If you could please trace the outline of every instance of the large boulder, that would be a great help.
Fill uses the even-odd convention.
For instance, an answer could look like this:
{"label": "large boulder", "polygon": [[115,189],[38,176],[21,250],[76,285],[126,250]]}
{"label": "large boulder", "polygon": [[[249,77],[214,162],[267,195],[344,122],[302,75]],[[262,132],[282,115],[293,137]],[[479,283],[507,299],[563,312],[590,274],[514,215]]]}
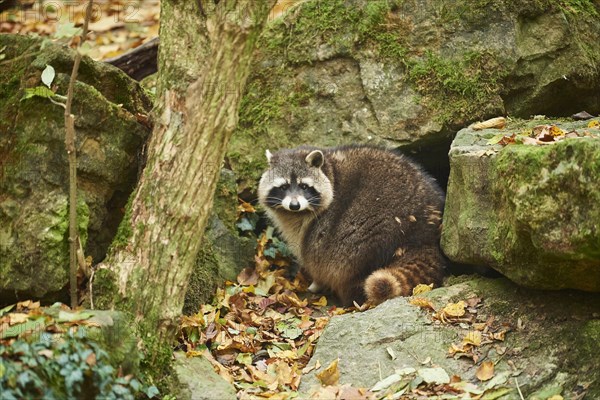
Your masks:
{"label": "large boulder", "polygon": [[[467,278],[460,277],[422,296],[436,309],[438,317],[431,311],[425,311],[404,298],[393,299],[365,312],[332,317],[320,338],[308,369],[321,365],[302,377],[300,391],[307,396],[321,386],[318,377],[332,361],[338,359],[339,385],[349,384],[369,389],[385,379],[399,390],[404,387],[404,398],[425,398],[425,392],[412,391],[424,381],[418,377],[453,380],[455,386],[476,396],[485,392],[484,399],[547,399],[556,394],[566,399],[580,398],[587,392],[587,398],[598,398],[600,394],[600,361],[594,349],[600,337],[600,295],[581,292],[543,292],[522,288],[505,279]],[[463,317],[451,317],[460,301],[465,301]],[[452,391],[451,386],[431,384],[428,389],[440,392]],[[487,363],[488,376],[477,374],[483,363]],[[439,318],[444,309],[448,310],[445,318]]]}
{"label": "large boulder", "polygon": [[[53,84],[59,94],[65,94],[73,62],[74,51],[35,38],[13,35],[0,35],[0,45],[4,57],[0,68],[0,297],[13,299],[15,295],[40,297],[61,290],[68,281],[68,164],[64,141],[64,109],[41,97],[22,99],[26,88],[42,86],[41,74],[48,64],[55,68],[56,74]],[[138,84],[115,67],[83,57],[74,94],[73,112],[75,116],[79,205],[79,231],[84,243],[86,255],[91,255],[96,262],[102,258],[111,242],[123,214],[123,208],[137,180],[140,150],[150,132],[150,128],[141,122],[151,108],[151,100]]]}
{"label": "large boulder", "polygon": [[510,144],[505,146],[496,143],[499,136],[533,132],[534,126],[543,126],[553,121],[534,120],[525,122],[510,121],[504,130],[491,129],[475,130],[467,127],[457,134],[449,154],[451,167],[443,225],[441,244],[445,254],[455,262],[491,266],[518,284],[538,288],[553,289],[572,288],[591,291],[600,291],[600,128],[587,128],[598,123],[578,122],[563,122],[556,125],[565,132],[576,131],[581,135],[589,134],[593,136],[568,138],[554,143],[542,145]]}
{"label": "large boulder", "polygon": [[265,164],[264,149],[306,144],[327,146],[355,142],[401,146],[427,163],[430,169],[442,179],[448,168],[444,161],[453,133],[470,122],[506,113],[527,118],[533,114],[565,116],[584,109],[591,113],[600,112],[600,75],[596,64],[600,58],[600,26],[598,22],[599,5],[593,2],[571,2],[567,5],[549,0],[516,2],[508,0],[490,2],[461,0],[441,3],[435,0],[407,1],[373,0],[304,1],[280,19],[272,21],[260,39],[253,68],[240,111],[240,126],[229,147],[228,159],[234,170],[249,181],[255,180]]}

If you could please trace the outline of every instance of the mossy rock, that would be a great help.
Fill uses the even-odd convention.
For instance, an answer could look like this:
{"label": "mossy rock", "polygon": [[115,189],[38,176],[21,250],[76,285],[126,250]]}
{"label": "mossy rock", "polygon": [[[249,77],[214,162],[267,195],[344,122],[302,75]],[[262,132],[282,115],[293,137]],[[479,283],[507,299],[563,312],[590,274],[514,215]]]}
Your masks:
{"label": "mossy rock", "polygon": [[212,211],[204,234],[202,246],[197,258],[187,289],[183,310],[183,314],[195,314],[199,309],[200,305],[210,301],[214,295],[215,288],[227,280],[235,281],[238,274],[244,267],[253,266],[256,243],[255,239],[240,236],[235,225],[237,218],[237,186],[234,174],[230,170],[222,169],[214,198]]}
{"label": "mossy rock", "polygon": [[[535,120],[524,122],[511,121],[504,131],[489,129],[477,131],[467,128],[459,132],[450,151],[451,172],[448,188],[441,243],[444,251],[453,261],[470,264],[491,266],[518,284],[536,288],[553,289],[571,288],[592,291],[600,291],[600,231],[597,226],[600,219],[600,129],[587,127],[589,122],[565,122]],[[569,138],[547,145],[532,145],[516,144],[505,146],[487,143],[492,137],[531,132],[532,126],[555,123],[565,132],[576,130],[582,134],[588,132],[597,136]]]}
{"label": "mossy rock", "polygon": [[[11,301],[15,295],[37,297],[60,291],[68,282],[68,164],[64,141],[64,109],[39,96],[22,100],[25,89],[41,86],[41,72],[50,64],[56,71],[53,87],[57,94],[65,95],[75,52],[40,39],[17,35],[0,35],[0,44],[4,57],[0,70],[0,215],[0,298]],[[77,156],[79,230],[85,251],[96,263],[104,256],[123,214],[122,209],[137,180],[140,149],[151,131],[137,119],[150,111],[151,103],[143,89],[121,71],[109,65],[83,57],[75,88],[72,112],[75,116]]]}
{"label": "mossy rock", "polygon": [[600,56],[600,27],[597,23],[600,5],[590,0],[579,1],[535,0],[521,2],[470,0],[448,1],[352,0],[309,0],[289,9],[282,18],[271,21],[260,40],[240,110],[240,124],[232,139],[227,158],[245,186],[253,187],[266,163],[263,150],[308,144],[327,146],[358,142],[406,148],[427,162],[436,175],[447,175],[446,157],[437,157],[448,150],[453,134],[470,122],[507,113],[527,118],[532,114],[566,116],[584,109],[591,113],[600,112],[600,73],[597,67]]}
{"label": "mossy rock", "polygon": [[[452,344],[458,344],[475,328],[467,323],[441,323],[432,319],[432,313],[412,304],[405,298],[392,299],[368,311],[332,317],[319,339],[316,350],[309,363],[309,367],[319,363],[320,367],[303,376],[299,390],[305,398],[314,386],[321,386],[316,376],[333,360],[338,359],[339,385],[351,384],[355,387],[372,388],[376,383],[401,369],[440,367],[450,376],[455,375],[483,390],[490,381],[481,381],[475,376],[482,361],[493,361],[495,382],[485,396],[506,400],[533,399],[547,399],[553,395],[562,395],[566,400],[588,390],[586,398],[597,398],[600,394],[600,361],[593,346],[597,346],[599,322],[600,298],[599,294],[571,291],[560,292],[532,290],[518,286],[506,279],[492,279],[462,276],[447,281],[445,286],[421,295],[429,300],[438,312],[448,304],[478,298],[480,302],[476,309],[480,321],[492,321],[506,330],[504,340],[481,344],[477,351],[481,356],[476,363],[466,357],[448,357],[448,350]],[[407,398],[421,398],[408,388],[405,394]],[[523,396],[518,393],[517,384]]]}

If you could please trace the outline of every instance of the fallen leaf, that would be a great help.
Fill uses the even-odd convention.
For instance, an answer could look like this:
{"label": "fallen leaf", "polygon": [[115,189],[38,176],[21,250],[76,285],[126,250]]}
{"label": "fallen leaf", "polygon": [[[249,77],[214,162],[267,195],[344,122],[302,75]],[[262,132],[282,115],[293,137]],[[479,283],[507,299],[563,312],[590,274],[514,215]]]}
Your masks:
{"label": "fallen leaf", "polygon": [[257,272],[255,268],[247,267],[242,270],[237,277],[237,280],[240,285],[247,286],[256,285],[258,282],[259,277]]}
{"label": "fallen leaf", "polygon": [[466,304],[464,301],[460,301],[456,303],[450,303],[446,305],[442,311],[445,315],[453,317],[460,317],[464,315],[465,313]]}
{"label": "fallen leaf", "polygon": [[409,300],[410,304],[420,307],[424,308],[428,308],[434,311],[435,311],[435,309],[432,302],[428,299],[421,297],[414,297]]}
{"label": "fallen leaf", "polygon": [[329,366],[315,376],[318,378],[322,385],[327,386],[332,386],[337,385],[339,380],[340,374],[338,368],[338,363],[339,359],[335,359],[337,360],[332,361]]}
{"label": "fallen leaf", "polygon": [[[54,354],[52,350],[48,349],[45,349],[38,351],[38,355],[42,355],[49,359],[53,358],[54,356]],[[94,354],[93,352],[92,354]]]}
{"label": "fallen leaf", "polygon": [[321,296],[319,299],[319,300],[312,302],[312,305],[319,307],[323,307],[327,306],[327,300],[325,296]]}
{"label": "fallen leaf", "polygon": [[396,357],[395,353],[392,348],[388,347],[387,346],[386,350],[390,356],[393,361],[394,359],[395,361]]}
{"label": "fallen leaf", "polygon": [[506,118],[502,117],[497,117],[495,118],[489,119],[485,121],[476,123],[471,126],[473,130],[494,129],[503,129],[506,125]]}
{"label": "fallen leaf", "polygon": [[419,284],[413,288],[412,295],[415,296],[431,291],[433,288],[433,284],[427,285],[423,284]]}
{"label": "fallen leaf", "polygon": [[374,398],[373,393],[368,390],[364,388],[357,388],[350,385],[344,385],[339,388],[338,394],[338,398],[342,400],[368,400]]}
{"label": "fallen leaf", "polygon": [[424,368],[417,371],[418,375],[427,383],[440,384],[446,384],[450,383],[450,377],[444,369],[440,367],[435,367],[433,368]]}
{"label": "fallen leaf", "polygon": [[402,377],[398,374],[393,374],[376,383],[371,389],[372,392],[375,392],[380,391],[386,389],[395,383],[401,381]]}
{"label": "fallen leaf", "polygon": [[87,364],[91,367],[95,366],[96,364],[96,354],[92,352],[87,356],[86,360],[85,360]]}
{"label": "fallen leaf", "polygon": [[589,122],[587,126],[589,128],[596,128],[600,129],[600,121],[598,120],[593,120]]}
{"label": "fallen leaf", "polygon": [[471,344],[471,345],[479,347],[481,345],[482,337],[482,333],[479,331],[471,331],[467,333],[467,334],[463,339],[463,343],[466,344]]}
{"label": "fallen leaf", "polygon": [[487,381],[491,379],[494,375],[494,363],[491,361],[484,361],[479,367],[476,373],[476,377],[481,381]]}
{"label": "fallen leaf", "polygon": [[29,315],[25,313],[10,313],[9,315],[8,313],[9,321],[9,325],[12,325],[24,323],[28,321],[29,317]]}

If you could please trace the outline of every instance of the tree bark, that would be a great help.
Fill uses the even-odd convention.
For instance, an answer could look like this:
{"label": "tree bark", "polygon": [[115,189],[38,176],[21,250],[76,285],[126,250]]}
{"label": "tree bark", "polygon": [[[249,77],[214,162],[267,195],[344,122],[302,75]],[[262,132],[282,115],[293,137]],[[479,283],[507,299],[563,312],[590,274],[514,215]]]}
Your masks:
{"label": "tree bark", "polygon": [[[170,337],[183,305],[187,285],[201,242],[226,146],[238,120],[238,108],[249,71],[256,40],[264,25],[275,0],[231,0],[188,2],[164,0],[161,13],[165,21],[161,27],[160,66],[158,92],[160,99],[155,127],[148,148],[148,160],[140,181],[133,195],[130,211],[122,223],[120,232],[130,232],[126,241],[113,246],[102,268],[111,271],[115,289],[113,307],[133,313],[143,335],[158,333],[162,339]],[[196,20],[194,26],[174,17],[178,15]],[[186,28],[185,37],[180,36],[182,26]]]}

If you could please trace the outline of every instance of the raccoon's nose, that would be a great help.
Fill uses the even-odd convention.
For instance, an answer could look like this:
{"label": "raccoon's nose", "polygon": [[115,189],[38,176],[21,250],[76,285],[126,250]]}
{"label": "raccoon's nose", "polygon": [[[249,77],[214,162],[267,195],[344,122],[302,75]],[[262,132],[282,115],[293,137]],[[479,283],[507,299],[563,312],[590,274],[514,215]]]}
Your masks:
{"label": "raccoon's nose", "polygon": [[289,205],[290,210],[295,211],[299,210],[300,208],[300,203],[296,200],[292,200]]}

